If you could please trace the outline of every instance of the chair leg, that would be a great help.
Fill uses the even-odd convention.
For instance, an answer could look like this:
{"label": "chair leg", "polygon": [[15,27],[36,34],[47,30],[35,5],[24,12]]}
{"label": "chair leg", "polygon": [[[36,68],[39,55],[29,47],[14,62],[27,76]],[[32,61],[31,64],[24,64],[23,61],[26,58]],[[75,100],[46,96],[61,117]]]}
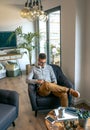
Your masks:
{"label": "chair leg", "polygon": [[37,117],[37,109],[35,112],[35,117]]}
{"label": "chair leg", "polygon": [[12,122],[13,126],[14,128],[15,126],[15,122]]}

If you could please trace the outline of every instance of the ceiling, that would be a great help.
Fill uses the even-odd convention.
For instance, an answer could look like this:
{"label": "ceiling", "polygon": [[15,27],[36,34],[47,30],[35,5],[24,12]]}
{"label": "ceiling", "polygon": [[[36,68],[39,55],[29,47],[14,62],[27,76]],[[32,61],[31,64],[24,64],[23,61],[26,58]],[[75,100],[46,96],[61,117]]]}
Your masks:
{"label": "ceiling", "polygon": [[[27,0],[0,0],[0,4],[10,4],[11,6],[11,4],[24,5]],[[45,0],[41,0],[43,1]]]}
{"label": "ceiling", "polygon": [[24,5],[24,3],[27,1],[25,0],[0,0],[0,4],[7,4],[10,5],[8,4],[12,5],[11,4]]}

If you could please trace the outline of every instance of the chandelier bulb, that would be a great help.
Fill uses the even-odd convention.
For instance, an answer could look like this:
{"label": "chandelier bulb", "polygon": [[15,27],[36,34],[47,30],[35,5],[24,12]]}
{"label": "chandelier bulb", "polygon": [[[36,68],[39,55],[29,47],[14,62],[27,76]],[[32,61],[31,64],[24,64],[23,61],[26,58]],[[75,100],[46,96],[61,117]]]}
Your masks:
{"label": "chandelier bulb", "polygon": [[42,20],[47,20],[47,16],[45,12],[43,11],[43,7],[41,3],[41,0],[30,0],[30,2],[28,2],[28,0],[27,1],[25,4],[25,7],[21,10],[20,15],[21,13],[21,17],[29,19],[30,21],[33,20],[31,21],[39,19]]}

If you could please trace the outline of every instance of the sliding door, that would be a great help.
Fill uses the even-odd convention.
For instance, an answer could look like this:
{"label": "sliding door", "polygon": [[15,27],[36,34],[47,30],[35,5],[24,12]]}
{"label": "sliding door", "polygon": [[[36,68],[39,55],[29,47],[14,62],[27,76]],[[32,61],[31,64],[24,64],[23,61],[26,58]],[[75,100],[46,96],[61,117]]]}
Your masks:
{"label": "sliding door", "polygon": [[40,52],[45,52],[47,55],[47,62],[50,63],[60,65],[61,59],[60,61],[61,57],[61,39],[60,34],[61,36],[60,31],[61,33],[60,29],[61,17],[60,18],[61,11],[60,7],[57,7],[53,9],[47,11],[48,16],[48,20],[46,21],[39,21],[39,31],[41,35],[40,41],[39,42],[39,46]]}

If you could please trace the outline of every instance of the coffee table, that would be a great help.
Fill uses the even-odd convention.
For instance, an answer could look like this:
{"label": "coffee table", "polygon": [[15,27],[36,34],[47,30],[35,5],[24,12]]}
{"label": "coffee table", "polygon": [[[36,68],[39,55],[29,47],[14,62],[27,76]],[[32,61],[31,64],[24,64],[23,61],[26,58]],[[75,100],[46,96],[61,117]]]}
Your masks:
{"label": "coffee table", "polygon": [[[64,120],[54,121],[56,122],[53,124],[52,124],[47,120],[45,118],[45,124],[47,128],[47,130],[66,130],[65,127],[64,121],[66,120]],[[76,130],[83,130],[85,129],[80,127],[78,119],[75,119],[75,123],[77,124],[77,128],[73,129]],[[46,115],[49,116],[55,119],[56,120],[56,118],[54,114],[54,110],[52,110]],[[68,120],[68,119],[67,118],[67,120]],[[71,120],[72,120],[72,119],[71,118]],[[74,120],[74,119],[73,118],[73,120]],[[70,120],[69,119],[69,121],[70,121]]]}

